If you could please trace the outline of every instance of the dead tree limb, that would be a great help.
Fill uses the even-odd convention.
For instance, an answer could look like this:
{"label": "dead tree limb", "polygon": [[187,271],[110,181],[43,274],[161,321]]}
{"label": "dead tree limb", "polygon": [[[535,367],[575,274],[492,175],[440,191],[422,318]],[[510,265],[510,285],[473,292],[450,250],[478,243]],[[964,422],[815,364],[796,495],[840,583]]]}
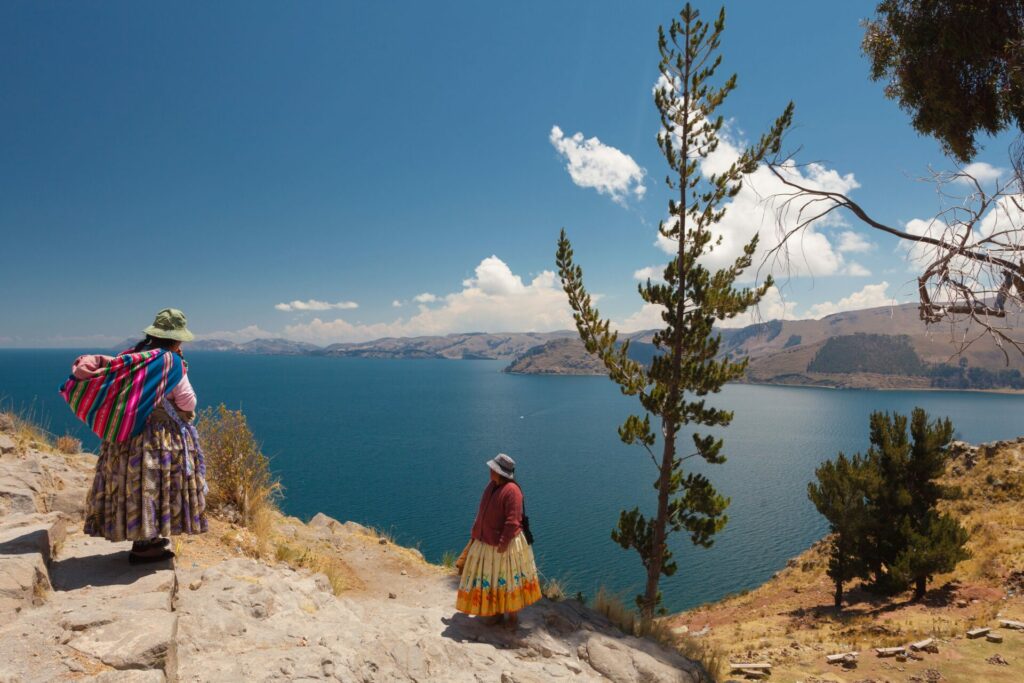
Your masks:
{"label": "dead tree limb", "polygon": [[[769,163],[768,168],[786,189],[768,198],[776,212],[778,241],[764,258],[788,262],[788,243],[792,238],[837,210],[845,210],[872,229],[906,242],[908,258],[918,265],[917,287],[920,318],[927,324],[950,322],[955,328],[977,324],[993,338],[1009,363],[1008,347],[1024,355],[1024,340],[1006,320],[1008,312],[1020,312],[1024,306],[1024,202],[1022,198],[1023,182],[1018,172],[1008,181],[983,182],[964,169],[953,172],[933,172],[928,180],[934,183],[944,208],[923,229],[899,228],[879,221],[847,195],[815,186],[802,175],[790,157]],[[980,337],[964,333],[960,338],[959,354]]]}

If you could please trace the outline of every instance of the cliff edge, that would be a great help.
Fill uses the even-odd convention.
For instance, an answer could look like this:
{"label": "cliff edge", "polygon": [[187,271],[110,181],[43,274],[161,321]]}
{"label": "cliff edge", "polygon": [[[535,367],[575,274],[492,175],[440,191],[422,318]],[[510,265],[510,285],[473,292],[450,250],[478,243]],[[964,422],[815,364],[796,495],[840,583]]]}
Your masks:
{"label": "cliff edge", "polygon": [[40,434],[0,414],[0,683],[68,680],[160,682],[165,681],[490,681],[508,683],[589,681],[697,683],[706,679],[699,666],[651,641],[623,635],[603,617],[576,602],[544,600],[524,612],[517,632],[487,627],[453,610],[456,577],[451,571],[425,562],[417,551],[403,548],[365,527],[317,515],[308,524],[279,514],[274,521],[275,548],[269,560],[253,550],[253,532],[214,518],[208,535],[174,538],[175,563],[135,567],[127,564],[128,543],[114,544],[82,534],[83,503],[96,457],[88,454],[56,452]]}

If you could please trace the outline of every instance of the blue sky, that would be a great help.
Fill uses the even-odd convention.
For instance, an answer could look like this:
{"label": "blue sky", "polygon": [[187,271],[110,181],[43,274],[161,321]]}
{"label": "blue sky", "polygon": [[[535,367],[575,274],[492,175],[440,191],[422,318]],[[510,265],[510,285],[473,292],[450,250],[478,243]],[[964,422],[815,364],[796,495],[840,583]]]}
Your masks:
{"label": "blue sky", "polygon": [[[600,294],[602,311],[627,327],[645,322],[633,274],[667,258],[654,244],[657,223],[666,214],[665,165],[655,144],[658,122],[651,94],[657,75],[656,30],[679,10],[679,2],[523,2],[93,3],[8,1],[0,10],[0,346],[101,345],[136,334],[165,305],[183,308],[194,332],[240,340],[268,334],[325,343],[402,334],[566,328],[568,317],[551,274],[558,229],[567,228],[591,290]],[[785,143],[801,162],[813,161],[881,219],[898,225],[936,213],[934,188],[915,179],[948,163],[933,140],[916,135],[907,118],[867,77],[859,21],[871,14],[874,2],[729,2],[722,73],[739,72],[739,88],[725,105],[733,140],[759,135],[792,98],[796,104],[795,124]],[[896,243],[851,224],[820,227],[799,276],[790,278],[764,314],[817,315],[839,308],[907,299],[912,274]],[[979,161],[1006,167],[1006,139],[987,140]],[[708,15],[720,5],[699,3]]]}

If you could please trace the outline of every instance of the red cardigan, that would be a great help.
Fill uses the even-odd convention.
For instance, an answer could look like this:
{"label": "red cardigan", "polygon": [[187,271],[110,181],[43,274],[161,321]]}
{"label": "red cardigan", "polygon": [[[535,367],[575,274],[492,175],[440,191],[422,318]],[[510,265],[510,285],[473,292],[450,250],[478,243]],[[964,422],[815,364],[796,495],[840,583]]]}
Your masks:
{"label": "red cardigan", "polygon": [[523,508],[523,496],[520,488],[515,483],[507,483],[499,486],[491,482],[486,488],[482,496],[476,518],[471,533],[471,538],[493,546],[506,546],[521,531]]}

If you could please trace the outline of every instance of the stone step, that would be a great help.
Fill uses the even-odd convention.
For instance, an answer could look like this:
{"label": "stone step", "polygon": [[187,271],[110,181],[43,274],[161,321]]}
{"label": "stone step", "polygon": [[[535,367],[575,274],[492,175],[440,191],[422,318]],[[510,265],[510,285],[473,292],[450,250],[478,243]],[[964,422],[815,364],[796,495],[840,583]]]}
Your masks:
{"label": "stone step", "polygon": [[87,677],[91,680],[157,682],[166,680],[165,670],[174,660],[177,616],[172,610],[177,583],[171,563],[131,567],[126,558],[131,543],[113,543],[77,534],[69,535],[49,565],[53,589],[42,606],[22,611],[12,623],[0,626],[0,680],[48,681]]}
{"label": "stone step", "polygon": [[49,569],[56,547],[64,540],[66,533],[66,519],[58,513],[23,513],[6,515],[0,519],[0,621],[27,607],[42,604],[51,588]]}

